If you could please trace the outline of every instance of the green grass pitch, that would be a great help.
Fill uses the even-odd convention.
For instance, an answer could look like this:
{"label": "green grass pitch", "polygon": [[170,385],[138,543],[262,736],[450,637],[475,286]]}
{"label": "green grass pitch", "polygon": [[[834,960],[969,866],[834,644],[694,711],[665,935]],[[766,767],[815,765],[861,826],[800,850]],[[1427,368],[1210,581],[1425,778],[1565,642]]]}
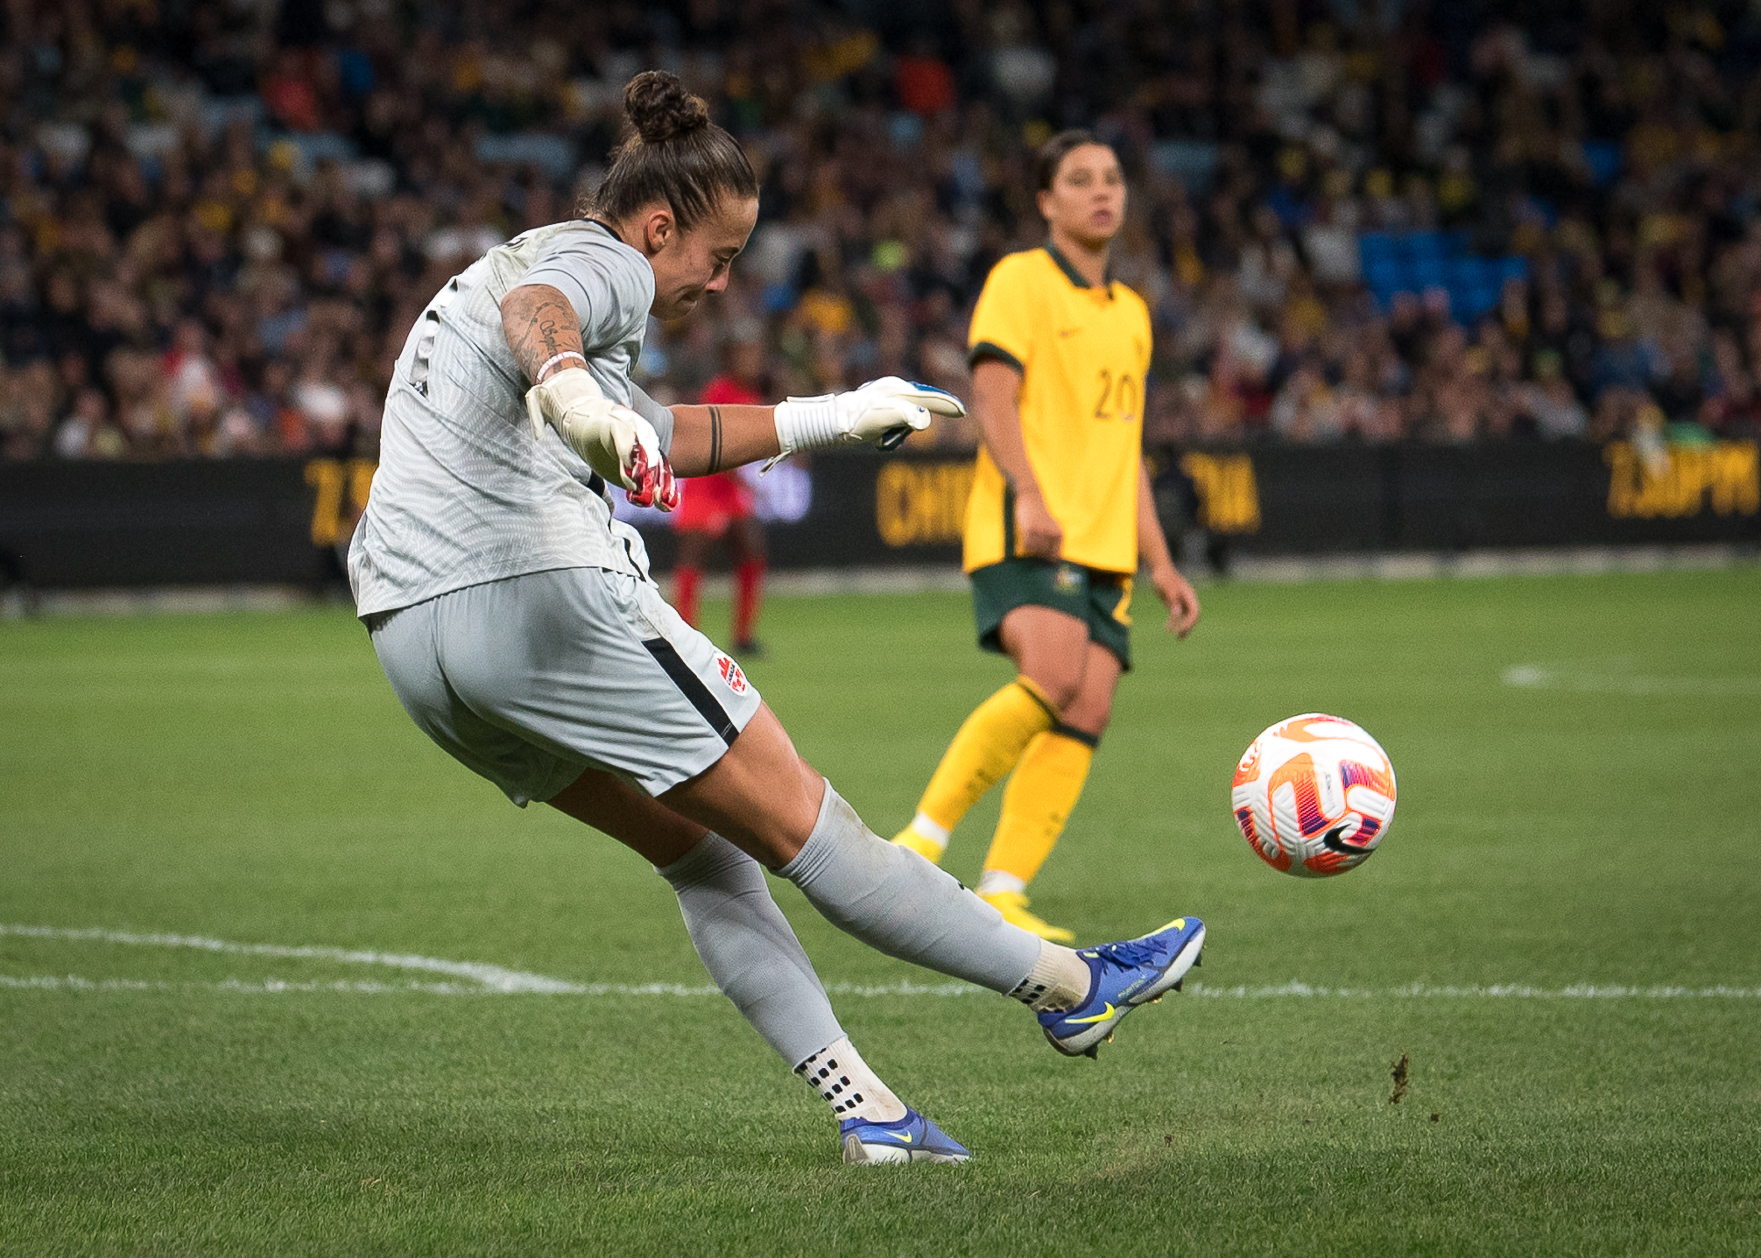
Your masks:
{"label": "green grass pitch", "polygon": [[[1761,1253],[1761,569],[1717,573],[1210,588],[1198,633],[1175,644],[1140,596],[1137,655],[1079,811],[1035,890],[1035,907],[1094,942],[1197,912],[1212,930],[1198,983],[1130,1020],[1096,1062],[1058,1058],[1021,1007],[871,954],[818,919],[790,886],[773,883],[863,1052],[899,1092],[976,1152],[967,1167],[844,1168],[828,1113],[705,983],[666,886],[628,851],[542,807],[518,811],[424,740],[397,707],[360,628],[343,612],[0,623],[0,1254],[1585,1254]],[[765,613],[770,659],[749,670],[802,749],[884,834],[902,824],[954,727],[1008,672],[973,648],[964,598],[928,596],[777,600]],[[1226,797],[1235,758],[1264,725],[1307,709],[1361,721],[1389,750],[1401,779],[1399,814],[1377,857],[1342,879],[1302,882],[1267,869],[1234,831]],[[350,951],[487,964],[588,988],[553,994],[488,992],[472,974],[349,958]],[[975,878],[996,808],[988,799],[954,836],[950,869]],[[229,951],[142,941],[155,933],[270,947]],[[1405,1056],[1410,1090],[1394,1105],[1391,1064]]]}

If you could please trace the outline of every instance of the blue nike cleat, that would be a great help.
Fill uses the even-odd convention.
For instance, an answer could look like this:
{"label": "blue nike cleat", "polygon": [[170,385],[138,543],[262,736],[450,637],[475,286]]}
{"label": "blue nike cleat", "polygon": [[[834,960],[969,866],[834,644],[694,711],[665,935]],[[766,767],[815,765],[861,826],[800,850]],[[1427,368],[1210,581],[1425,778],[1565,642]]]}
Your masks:
{"label": "blue nike cleat", "polygon": [[909,1108],[904,1118],[890,1122],[877,1122],[852,1117],[839,1123],[844,1162],[852,1164],[904,1163],[914,1161],[960,1163],[969,1160],[969,1151],[944,1133],[931,1121]]}
{"label": "blue nike cleat", "polygon": [[1166,991],[1179,989],[1188,970],[1200,962],[1206,927],[1194,916],[1174,920],[1157,931],[1138,938],[1079,950],[1077,955],[1087,961],[1092,977],[1090,992],[1083,1004],[1067,1010],[1042,1012],[1038,1016],[1046,1038],[1061,1054],[1097,1056],[1099,1044],[1111,1038],[1116,1025],[1138,1006],[1159,1000]]}

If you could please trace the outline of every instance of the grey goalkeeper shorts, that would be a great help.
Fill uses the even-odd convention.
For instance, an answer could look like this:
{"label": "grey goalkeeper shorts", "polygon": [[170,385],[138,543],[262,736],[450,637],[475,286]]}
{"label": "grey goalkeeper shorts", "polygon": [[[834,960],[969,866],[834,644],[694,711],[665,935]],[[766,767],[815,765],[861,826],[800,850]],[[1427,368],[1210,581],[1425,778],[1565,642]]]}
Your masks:
{"label": "grey goalkeeper shorts", "polygon": [[608,771],[653,796],[703,772],[719,760],[759,708],[760,696],[731,657],[683,621],[652,584],[631,576],[595,568],[579,567],[533,573],[467,587],[367,620],[379,661],[402,705],[420,728],[453,757],[500,788],[517,805],[550,799],[590,767]]}

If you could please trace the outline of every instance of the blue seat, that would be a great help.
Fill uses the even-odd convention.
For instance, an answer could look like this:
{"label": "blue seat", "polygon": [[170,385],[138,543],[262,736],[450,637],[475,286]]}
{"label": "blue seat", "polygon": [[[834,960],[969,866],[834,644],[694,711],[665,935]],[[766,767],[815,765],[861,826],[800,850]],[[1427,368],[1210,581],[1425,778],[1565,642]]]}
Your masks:
{"label": "blue seat", "polygon": [[1416,291],[1435,286],[1448,286],[1447,264],[1441,256],[1416,258],[1407,272],[1408,286]]}
{"label": "blue seat", "polygon": [[1394,236],[1386,232],[1366,232],[1359,235],[1359,244],[1360,256],[1367,271],[1372,266],[1379,262],[1392,260],[1402,251]]}
{"label": "blue seat", "polygon": [[1505,280],[1529,276],[1528,259],[1517,255],[1483,259],[1471,253],[1471,233],[1463,228],[1446,231],[1364,232],[1358,238],[1364,283],[1382,309],[1387,310],[1396,294],[1404,291],[1420,295],[1428,288],[1442,288],[1449,294],[1454,317],[1472,321],[1497,307]]}
{"label": "blue seat", "polygon": [[1379,285],[1391,287],[1396,286],[1400,283],[1404,269],[1396,260],[1385,258],[1371,259],[1367,257],[1363,260],[1362,273],[1366,281],[1372,288]]}
{"label": "blue seat", "polygon": [[1471,285],[1462,289],[1459,297],[1455,298],[1458,306],[1458,317],[1465,321],[1477,320],[1498,307],[1499,293],[1495,288],[1479,285]]}
{"label": "blue seat", "polygon": [[1443,260],[1450,255],[1441,232],[1414,232],[1408,236],[1408,246],[1415,261]]}

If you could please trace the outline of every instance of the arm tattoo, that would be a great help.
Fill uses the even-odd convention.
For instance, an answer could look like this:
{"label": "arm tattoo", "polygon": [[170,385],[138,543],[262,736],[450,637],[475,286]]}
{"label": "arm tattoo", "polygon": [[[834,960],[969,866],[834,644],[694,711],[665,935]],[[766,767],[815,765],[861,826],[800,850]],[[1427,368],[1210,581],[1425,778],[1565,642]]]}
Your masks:
{"label": "arm tattoo", "polygon": [[543,363],[563,351],[579,352],[583,349],[578,320],[572,307],[560,294],[536,285],[529,288],[517,288],[504,300],[503,315],[504,335],[517,364],[529,380],[536,381],[537,373]]}
{"label": "arm tattoo", "polygon": [[709,406],[710,422],[710,449],[708,459],[708,473],[713,474],[721,471],[722,443],[722,419],[719,406]]}

